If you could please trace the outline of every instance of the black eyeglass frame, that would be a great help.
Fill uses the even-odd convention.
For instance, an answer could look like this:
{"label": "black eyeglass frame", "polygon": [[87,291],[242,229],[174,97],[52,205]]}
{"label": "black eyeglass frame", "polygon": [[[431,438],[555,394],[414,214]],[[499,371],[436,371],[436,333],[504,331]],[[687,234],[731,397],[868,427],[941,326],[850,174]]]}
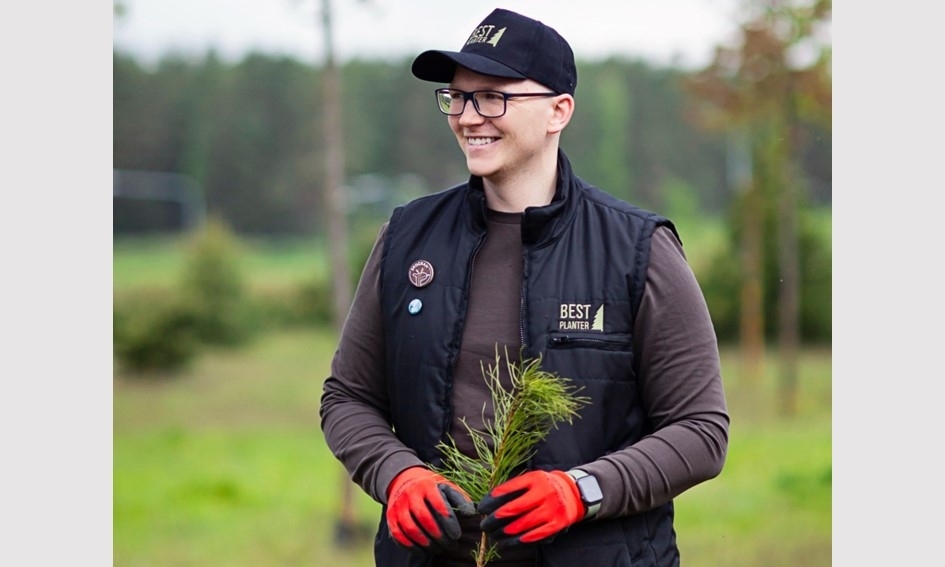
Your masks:
{"label": "black eyeglass frame", "polygon": [[[462,115],[468,102],[472,101],[475,111],[481,116],[485,118],[497,118],[505,115],[508,107],[508,100],[512,98],[527,97],[550,97],[559,96],[560,93],[552,92],[526,93],[510,93],[488,89],[472,91],[463,91],[458,89],[446,88],[439,88],[434,91],[437,102],[437,108],[444,114],[448,116],[458,116]],[[490,93],[503,96],[503,109],[501,113],[496,115],[489,115],[483,114],[475,97],[479,93]],[[462,94],[463,99],[463,104],[460,110],[452,113],[445,110],[440,103],[440,94],[454,94],[456,93]]]}

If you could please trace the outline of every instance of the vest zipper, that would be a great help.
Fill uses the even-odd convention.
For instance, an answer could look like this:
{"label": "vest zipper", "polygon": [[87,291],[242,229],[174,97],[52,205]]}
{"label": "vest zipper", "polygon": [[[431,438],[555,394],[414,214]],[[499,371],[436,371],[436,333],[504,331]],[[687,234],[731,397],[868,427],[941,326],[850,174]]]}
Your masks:
{"label": "vest zipper", "polygon": [[462,338],[465,328],[465,324],[467,316],[472,277],[475,269],[475,260],[485,240],[485,235],[481,235],[473,251],[469,261],[469,267],[463,291],[463,311],[461,315],[461,323],[459,327],[458,335],[455,342],[456,348],[451,357],[450,364],[450,373],[446,391],[447,409],[440,441],[447,442],[450,429],[454,413],[454,406],[452,394],[456,371],[456,364],[462,342]]}
{"label": "vest zipper", "polygon": [[526,283],[529,264],[528,263],[528,249],[523,245],[522,259],[523,263],[522,272],[522,278],[520,290],[520,315],[519,319],[520,337],[520,351],[523,355],[526,350],[527,346],[525,326],[526,310],[526,291],[527,287]]}
{"label": "vest zipper", "polygon": [[592,347],[608,350],[628,350],[631,346],[631,335],[627,334],[586,334],[564,333],[559,333],[550,335],[549,340],[550,346],[559,348]]}

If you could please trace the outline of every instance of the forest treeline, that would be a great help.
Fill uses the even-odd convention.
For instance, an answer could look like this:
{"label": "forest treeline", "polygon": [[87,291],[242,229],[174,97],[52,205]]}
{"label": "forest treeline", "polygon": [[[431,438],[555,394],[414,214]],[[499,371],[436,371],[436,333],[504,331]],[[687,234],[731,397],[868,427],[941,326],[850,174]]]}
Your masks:
{"label": "forest treeline", "polygon": [[[237,62],[226,62],[211,51],[198,60],[168,55],[152,68],[144,67],[131,54],[113,53],[113,167],[118,170],[170,172],[190,177],[203,192],[207,212],[223,218],[240,235],[310,235],[321,231],[319,205],[324,153],[321,70],[288,57],[254,53]],[[725,215],[735,197],[733,174],[742,166],[734,139],[727,133],[700,128],[693,116],[693,96],[682,84],[693,75],[679,69],[654,67],[644,61],[615,58],[597,61],[579,60],[575,115],[562,137],[562,147],[584,179],[625,200],[670,215],[673,203],[684,202],[704,214]],[[354,60],[341,65],[346,186],[350,203],[372,202],[380,215],[408,197],[445,188],[467,179],[463,157],[444,119],[435,107],[434,84],[417,80],[409,71],[410,59],[398,62]],[[831,145],[829,129],[817,124],[801,124],[805,135],[795,151],[807,204],[830,205]]]}

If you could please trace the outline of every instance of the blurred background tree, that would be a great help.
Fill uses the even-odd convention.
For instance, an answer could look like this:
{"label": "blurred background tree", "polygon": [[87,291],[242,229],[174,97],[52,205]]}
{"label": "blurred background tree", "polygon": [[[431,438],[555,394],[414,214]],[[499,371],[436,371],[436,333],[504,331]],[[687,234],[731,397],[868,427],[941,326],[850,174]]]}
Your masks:
{"label": "blurred background tree", "polygon": [[[694,116],[707,128],[725,132],[747,147],[748,175],[738,180],[739,198],[734,202],[730,225],[741,268],[729,273],[740,273],[740,334],[747,374],[761,380],[766,312],[777,322],[777,342],[781,357],[782,411],[789,415],[796,409],[797,353],[801,338],[801,292],[805,273],[813,276],[815,282],[823,282],[824,263],[803,265],[819,251],[801,247],[803,216],[811,204],[804,167],[805,154],[830,147],[820,143],[831,122],[831,47],[813,42],[817,27],[831,16],[831,0],[817,0],[807,5],[780,0],[768,0],[748,5],[754,16],[741,27],[741,44],[733,48],[720,47],[710,66],[686,80],[695,103]],[[776,309],[767,309],[765,297],[776,298]],[[829,295],[829,286],[818,285],[816,292]]]}

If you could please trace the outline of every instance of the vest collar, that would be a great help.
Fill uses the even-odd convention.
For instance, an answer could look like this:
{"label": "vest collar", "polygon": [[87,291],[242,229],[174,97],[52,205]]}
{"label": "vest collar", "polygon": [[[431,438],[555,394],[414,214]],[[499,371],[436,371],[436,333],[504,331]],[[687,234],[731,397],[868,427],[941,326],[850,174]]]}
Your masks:
{"label": "vest collar", "polygon": [[[561,232],[574,216],[577,204],[576,196],[580,189],[580,181],[573,173],[569,160],[563,151],[558,148],[558,175],[555,194],[550,204],[543,206],[526,208],[522,221],[522,238],[525,245],[543,245],[549,243],[559,236]],[[467,201],[470,207],[471,219],[474,227],[479,230],[485,230],[486,225],[485,214],[486,206],[483,182],[482,177],[471,175],[468,182]]]}

